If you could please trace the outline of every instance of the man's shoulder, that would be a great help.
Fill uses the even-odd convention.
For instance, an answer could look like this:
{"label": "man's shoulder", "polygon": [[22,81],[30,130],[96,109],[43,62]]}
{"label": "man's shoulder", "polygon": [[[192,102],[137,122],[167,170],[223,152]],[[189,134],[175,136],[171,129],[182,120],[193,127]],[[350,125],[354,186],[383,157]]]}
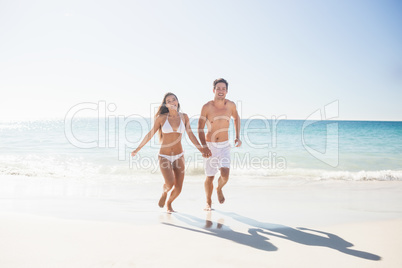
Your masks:
{"label": "man's shoulder", "polygon": [[234,102],[228,99],[226,99],[226,105],[231,106],[236,106]]}
{"label": "man's shoulder", "polygon": [[203,105],[203,108],[208,108],[212,106],[213,106],[213,100],[209,101]]}
{"label": "man's shoulder", "polygon": [[[212,101],[209,101],[202,106],[204,107],[213,106],[214,104],[214,100],[210,100]],[[225,99],[225,104],[228,105],[234,105],[236,104],[232,101],[228,99]]]}

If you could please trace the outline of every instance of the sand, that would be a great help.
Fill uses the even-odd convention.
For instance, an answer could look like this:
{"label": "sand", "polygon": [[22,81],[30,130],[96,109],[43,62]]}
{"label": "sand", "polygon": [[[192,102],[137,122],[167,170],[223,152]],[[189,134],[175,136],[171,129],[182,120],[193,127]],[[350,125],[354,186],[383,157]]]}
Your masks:
{"label": "sand", "polygon": [[69,181],[51,178],[25,178],[21,176],[1,176],[0,181],[0,267],[208,267],[402,267],[402,182],[380,182],[376,181],[358,182],[331,181],[277,180],[263,181],[253,179],[246,186],[243,179],[233,177],[225,189],[226,203],[219,205],[214,195],[213,212],[203,212],[204,202],[202,184],[202,178],[188,179],[181,195],[174,204],[177,213],[169,214],[157,207],[161,182],[157,181],[141,184],[129,182],[119,182]]}

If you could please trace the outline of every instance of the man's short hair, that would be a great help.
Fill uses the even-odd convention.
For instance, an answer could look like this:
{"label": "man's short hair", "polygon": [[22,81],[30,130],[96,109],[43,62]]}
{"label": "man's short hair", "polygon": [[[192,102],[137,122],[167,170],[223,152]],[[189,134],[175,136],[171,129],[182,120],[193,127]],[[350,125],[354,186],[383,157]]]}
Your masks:
{"label": "man's short hair", "polygon": [[225,79],[221,78],[216,79],[213,83],[213,87],[215,90],[216,84],[221,83],[225,83],[226,85],[227,90],[228,88],[228,83]]}

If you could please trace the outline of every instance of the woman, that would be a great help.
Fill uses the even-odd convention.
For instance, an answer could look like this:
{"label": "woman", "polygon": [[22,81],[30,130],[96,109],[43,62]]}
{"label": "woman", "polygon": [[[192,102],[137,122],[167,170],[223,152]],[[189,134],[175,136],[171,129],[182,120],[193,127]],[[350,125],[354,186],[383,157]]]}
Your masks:
{"label": "woman", "polygon": [[[186,131],[191,141],[202,154],[203,150],[198,141],[192,132],[187,114],[180,113],[180,104],[175,94],[169,92],[164,96],[163,101],[158,110],[153,127],[140,144],[131,154],[134,157],[140,150],[154,135],[158,130],[161,143],[161,147],[158,155],[160,169],[165,181],[163,188],[163,192],[158,204],[162,208],[166,204],[168,213],[174,212],[171,204],[181,192],[184,178],[185,166],[184,154],[181,142],[182,134]],[[172,190],[169,198],[166,202],[167,196],[170,190]]]}

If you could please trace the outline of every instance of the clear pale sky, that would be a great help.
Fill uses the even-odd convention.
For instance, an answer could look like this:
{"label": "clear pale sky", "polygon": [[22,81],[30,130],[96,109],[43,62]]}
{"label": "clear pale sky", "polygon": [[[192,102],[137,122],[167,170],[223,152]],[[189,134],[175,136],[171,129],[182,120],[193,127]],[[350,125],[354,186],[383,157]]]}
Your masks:
{"label": "clear pale sky", "polygon": [[192,116],[199,114],[202,104],[213,98],[212,81],[220,76],[229,80],[229,91],[227,98],[241,104],[241,116],[245,118],[255,115],[268,117],[284,115],[289,119],[305,119],[313,112],[334,101],[339,101],[339,120],[402,120],[402,1],[395,0],[275,1],[103,1],[30,1],[0,0],[0,118],[19,118],[64,117],[70,108],[79,103],[104,101],[117,105],[113,115],[126,115],[136,114],[150,117],[150,106],[161,102],[165,92],[176,92],[184,112]]}

